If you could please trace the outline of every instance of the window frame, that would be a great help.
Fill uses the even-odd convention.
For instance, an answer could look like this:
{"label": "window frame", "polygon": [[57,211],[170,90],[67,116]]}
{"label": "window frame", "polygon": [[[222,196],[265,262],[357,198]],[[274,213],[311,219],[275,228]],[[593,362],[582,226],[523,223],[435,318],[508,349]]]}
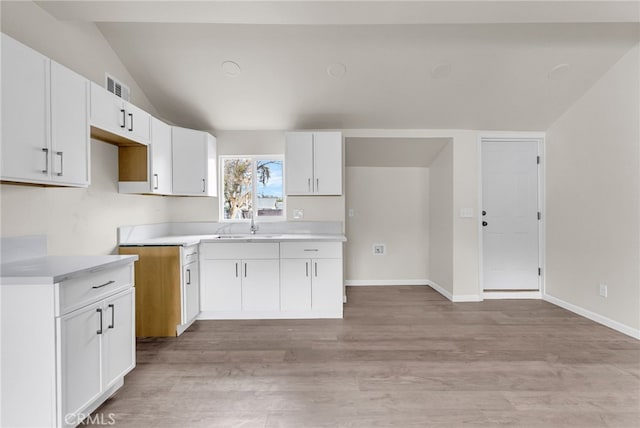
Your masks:
{"label": "window frame", "polygon": [[[287,197],[286,193],[285,160],[283,154],[267,155],[240,155],[219,155],[219,175],[218,222],[223,223],[249,223],[252,219],[226,219],[224,213],[224,204],[225,200],[224,193],[224,161],[230,159],[250,159],[252,163],[252,206],[254,210],[254,222],[282,222],[287,220]],[[282,216],[267,216],[259,217],[257,214],[257,194],[258,184],[256,163],[261,160],[274,160],[281,161],[282,167],[282,186],[283,212]]]}

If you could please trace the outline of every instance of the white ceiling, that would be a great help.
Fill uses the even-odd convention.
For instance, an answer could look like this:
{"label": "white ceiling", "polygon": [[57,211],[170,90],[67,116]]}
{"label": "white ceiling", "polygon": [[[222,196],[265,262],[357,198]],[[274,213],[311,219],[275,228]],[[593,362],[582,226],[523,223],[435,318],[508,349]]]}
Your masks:
{"label": "white ceiling", "polygon": [[[41,6],[60,19],[94,21],[159,113],[176,124],[206,129],[449,128],[468,129],[545,130],[640,39],[638,2],[378,2],[362,1],[340,2],[160,2],[40,2]],[[230,60],[241,66],[238,75],[228,76],[221,65]],[[340,71],[343,64],[347,72],[338,77],[330,76],[329,70]],[[568,63],[565,71],[550,75],[552,68]]]}
{"label": "white ceiling", "polygon": [[345,138],[346,162],[346,167],[429,167],[446,143],[452,141],[448,138],[352,138]]}

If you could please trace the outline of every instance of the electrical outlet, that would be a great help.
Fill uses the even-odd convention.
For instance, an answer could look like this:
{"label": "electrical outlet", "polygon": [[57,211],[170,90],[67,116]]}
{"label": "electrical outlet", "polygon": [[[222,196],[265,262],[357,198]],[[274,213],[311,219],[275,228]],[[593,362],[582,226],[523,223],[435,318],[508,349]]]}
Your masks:
{"label": "electrical outlet", "polygon": [[385,244],[374,244],[373,247],[373,254],[376,255],[384,255],[386,251],[386,247]]}
{"label": "electrical outlet", "polygon": [[599,287],[599,295],[606,298],[608,295],[608,286],[605,284],[600,284]]}
{"label": "electrical outlet", "polygon": [[304,217],[304,210],[302,209],[293,209],[293,218],[296,219],[303,219]]}

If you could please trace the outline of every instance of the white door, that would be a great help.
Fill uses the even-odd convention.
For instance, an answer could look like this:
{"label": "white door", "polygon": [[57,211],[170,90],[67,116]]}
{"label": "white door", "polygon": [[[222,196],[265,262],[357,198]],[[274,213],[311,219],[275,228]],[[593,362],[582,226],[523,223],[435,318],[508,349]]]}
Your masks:
{"label": "white door", "polygon": [[286,191],[287,195],[308,195],[313,193],[313,133],[309,132],[293,132],[286,134],[285,160],[286,178]]}
{"label": "white door", "polygon": [[200,287],[201,289],[200,311],[241,311],[242,293],[241,282],[240,278],[241,272],[241,262],[238,260],[203,260],[203,276]]}
{"label": "white door", "polygon": [[342,134],[339,132],[319,132],[314,134],[314,181],[313,183],[314,193],[320,195],[342,195]]}
{"label": "white door", "polygon": [[172,143],[171,126],[153,117],[151,122],[152,132],[152,141],[150,146],[151,154],[151,192],[162,194],[171,194],[172,174]]}
{"label": "white door", "polygon": [[343,304],[343,263],[342,259],[312,259],[312,310],[315,311],[341,313]]}
{"label": "white door", "polygon": [[125,101],[126,119],[126,128],[129,136],[127,137],[144,144],[149,144],[150,140],[151,126],[151,117],[148,113],[133,105]]}
{"label": "white door", "polygon": [[2,155],[1,166],[2,178],[6,180],[29,181],[47,181],[50,177],[49,106],[49,59],[2,33],[1,59],[2,133]]}
{"label": "white door", "polygon": [[281,291],[281,311],[311,311],[311,275],[312,265],[310,259],[280,259]]}
{"label": "white door", "polygon": [[538,141],[482,141],[482,184],[483,264],[483,284],[485,290],[539,290],[539,231],[538,208]]}
{"label": "white door", "polygon": [[135,317],[134,288],[110,298],[105,301],[103,327],[104,331],[103,338],[103,349],[104,389],[111,387],[115,381],[125,375],[135,367]]}
{"label": "white door", "polygon": [[[101,366],[101,338],[107,328],[106,317],[101,302],[78,310],[57,319],[60,340],[57,345],[60,349],[60,354],[61,404],[61,417],[64,422],[66,415],[74,415],[84,410],[86,406],[98,397],[102,391]],[[69,416],[72,421],[77,419]]]}
{"label": "white door", "polygon": [[89,81],[82,76],[53,61],[51,65],[51,136],[52,182],[80,185],[88,185],[90,180],[89,172],[90,156],[89,123]]}
{"label": "white door", "polygon": [[183,128],[173,127],[172,131],[173,189],[173,194],[180,195],[205,195],[207,191],[207,185],[206,181],[208,162],[207,143],[206,134],[200,131]]}
{"label": "white door", "polygon": [[242,260],[242,311],[278,311],[280,307],[279,278],[279,260]]}
{"label": "white door", "polygon": [[91,111],[90,118],[92,126],[100,128],[116,134],[127,136],[126,125],[127,125],[126,116],[126,112],[124,108],[124,101],[92,81],[90,90],[91,94]]}
{"label": "white door", "polygon": [[200,309],[199,294],[199,282],[198,263],[194,262],[185,266],[183,276],[185,288],[184,297],[185,302],[184,307],[184,316],[183,323],[186,323],[194,319],[198,314]]}

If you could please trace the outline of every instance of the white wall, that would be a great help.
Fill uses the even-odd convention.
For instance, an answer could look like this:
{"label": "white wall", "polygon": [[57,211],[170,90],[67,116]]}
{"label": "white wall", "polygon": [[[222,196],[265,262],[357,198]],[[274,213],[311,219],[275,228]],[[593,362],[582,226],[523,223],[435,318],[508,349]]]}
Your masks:
{"label": "white wall", "polygon": [[[347,167],[346,174],[347,210],[354,209],[354,217],[347,217],[346,269],[345,276],[347,281],[386,280],[424,281],[429,278],[429,168],[412,167]],[[386,244],[386,255],[373,255],[372,248],[374,243]]]}
{"label": "white wall", "polygon": [[[546,147],[547,213],[546,293],[552,296],[636,330],[640,329],[640,71],[639,49],[637,45],[615,65],[547,131]],[[599,283],[608,285],[608,298],[599,297]]]}
{"label": "white wall", "polygon": [[[122,195],[117,194],[117,150],[115,146],[100,142],[91,142],[92,183],[87,189],[75,188],[54,188],[8,185],[0,185],[1,201],[1,236],[40,234],[48,235],[49,253],[56,255],[67,254],[104,254],[114,251],[117,241],[117,227],[121,225],[164,222],[169,220],[167,198],[146,196]],[[1,2],[2,31],[68,67],[103,85],[106,70],[130,86],[134,103],[154,113],[154,110],[94,24],[57,21],[32,2]]]}
{"label": "white wall", "polygon": [[449,293],[453,294],[453,181],[453,141],[444,146],[430,166],[429,197],[429,234],[430,280]]}

